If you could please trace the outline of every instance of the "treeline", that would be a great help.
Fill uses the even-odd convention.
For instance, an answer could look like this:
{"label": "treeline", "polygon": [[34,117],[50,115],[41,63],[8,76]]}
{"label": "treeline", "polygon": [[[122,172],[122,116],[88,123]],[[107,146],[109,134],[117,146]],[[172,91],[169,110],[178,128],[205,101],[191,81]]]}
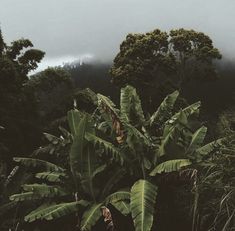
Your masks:
{"label": "treeline", "polygon": [[[197,100],[201,100],[207,112],[214,115],[220,113],[224,110],[229,108],[234,105],[235,95],[235,64],[229,61],[222,61],[216,65],[218,75],[215,80],[206,82],[202,81],[195,81],[188,83],[184,86],[183,93],[184,97],[190,102]],[[109,72],[112,64],[111,63],[101,63],[98,61],[96,62],[90,62],[82,64],[83,65],[77,64],[67,65],[62,68],[69,72],[74,83],[76,87],[82,89],[87,88],[91,88],[93,91],[98,92],[111,97],[117,103],[119,91],[117,86],[111,84],[111,80]],[[164,95],[160,96],[164,98]]]}

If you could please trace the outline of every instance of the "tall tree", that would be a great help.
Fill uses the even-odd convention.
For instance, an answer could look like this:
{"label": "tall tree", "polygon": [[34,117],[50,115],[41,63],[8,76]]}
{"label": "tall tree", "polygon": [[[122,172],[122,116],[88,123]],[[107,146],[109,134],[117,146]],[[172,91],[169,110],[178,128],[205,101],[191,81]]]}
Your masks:
{"label": "tall tree", "polygon": [[[33,45],[31,41],[27,39],[22,39],[14,41],[9,45],[5,44],[1,31],[0,32],[0,125],[6,129],[1,134],[0,140],[1,140],[9,150],[12,155],[18,152],[25,153],[29,152],[33,148],[33,136],[31,135],[37,133],[34,125],[35,119],[34,101],[27,96],[24,91],[24,84],[29,80],[28,75],[29,72],[36,69],[39,63],[44,56],[45,53],[37,49],[33,49]],[[26,134],[31,134],[30,136]]]}
{"label": "tall tree", "polygon": [[[125,40],[121,43],[119,52],[114,59],[113,65],[110,70],[111,77],[112,77],[111,81],[118,86],[122,86],[126,84],[131,84],[135,86],[147,103],[151,104],[152,100],[156,105],[156,99],[166,94],[174,88],[182,89],[183,85],[188,81],[193,79],[202,80],[208,80],[214,78],[216,74],[215,66],[213,65],[213,61],[222,57],[218,49],[214,47],[211,38],[203,33],[192,30],[180,29],[172,30],[168,33],[157,29],[153,31],[143,34],[128,34]],[[156,97],[156,91],[158,92]]]}

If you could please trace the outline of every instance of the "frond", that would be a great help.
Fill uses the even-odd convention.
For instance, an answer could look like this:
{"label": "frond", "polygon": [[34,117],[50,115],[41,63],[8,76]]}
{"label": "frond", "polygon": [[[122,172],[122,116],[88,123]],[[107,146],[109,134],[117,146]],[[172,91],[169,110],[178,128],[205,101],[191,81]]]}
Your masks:
{"label": "frond", "polygon": [[69,157],[70,157],[70,165],[71,171],[74,177],[76,182],[80,179],[81,170],[80,168],[81,162],[80,162],[84,157],[85,153],[84,152],[86,140],[85,139],[85,134],[88,121],[88,119],[86,115],[81,116],[81,115],[78,111],[74,110],[68,113],[68,119],[71,131],[72,131],[73,135],[73,142],[71,146]]}
{"label": "frond", "polygon": [[135,228],[136,231],[150,231],[152,227],[153,221],[154,209],[156,200],[157,192],[157,187],[148,181],[146,180],[138,180],[132,187],[131,191],[131,195],[130,208]]}
{"label": "frond", "polygon": [[150,126],[154,125],[155,123],[160,124],[161,124],[167,121],[172,115],[172,111],[175,103],[178,97],[179,93],[178,91],[174,91],[174,92],[168,95],[163,101],[160,105],[155,113],[151,116],[150,121]]}
{"label": "frond", "polygon": [[81,231],[90,231],[91,229],[101,217],[102,215],[101,208],[102,204],[101,203],[99,204],[93,204],[87,208],[82,217],[81,224],[81,228],[80,226]]}
{"label": "frond", "polygon": [[104,148],[106,154],[110,154],[112,156],[111,160],[114,160],[121,163],[122,165],[123,161],[123,157],[121,153],[117,147],[116,147],[111,143],[103,139],[98,137],[95,135],[87,132],[85,136],[88,141],[93,143],[94,146],[97,145],[100,147]]}
{"label": "frond", "polygon": [[121,201],[123,200],[119,201],[111,202],[110,204],[113,206],[121,213],[125,216],[128,216],[126,215],[130,214],[130,202],[126,201]]}
{"label": "frond", "polygon": [[27,222],[32,222],[36,220],[53,220],[61,217],[78,211],[80,207],[85,207],[89,204],[87,201],[81,200],[80,201],[67,203],[55,204],[44,204],[26,216],[24,220]]}
{"label": "frond", "polygon": [[62,168],[54,164],[43,160],[28,158],[14,157],[16,158],[13,158],[14,161],[26,167],[32,167],[36,168],[37,167],[45,169],[47,171],[63,172],[66,171]]}
{"label": "frond", "polygon": [[165,173],[169,173],[174,171],[178,171],[183,167],[188,166],[192,164],[190,160],[186,159],[175,159],[177,160],[172,160],[166,161],[158,165],[154,168],[150,174],[150,176],[155,176],[157,174]]}
{"label": "frond", "polygon": [[33,200],[37,199],[46,198],[52,198],[58,196],[63,196],[68,195],[68,192],[67,192],[63,189],[59,187],[54,186],[50,186],[43,184],[26,184],[22,186],[25,192],[24,193],[16,194],[10,196],[10,200],[17,201]]}
{"label": "frond", "polygon": [[100,113],[103,118],[114,132],[115,132],[117,141],[118,143],[122,143],[124,139],[123,123],[122,122],[119,114],[120,114],[119,110],[117,109],[116,108],[115,104],[107,97],[104,96],[100,94],[97,94],[98,100],[98,108]]}
{"label": "frond", "polygon": [[197,130],[193,135],[191,141],[191,142],[187,150],[187,153],[191,153],[195,151],[197,149],[202,145],[204,140],[207,133],[207,128],[204,126],[203,126]]}
{"label": "frond", "polygon": [[105,200],[105,204],[107,205],[109,203],[126,200],[129,200],[130,198],[130,192],[126,190],[123,190],[115,192],[108,196]]}
{"label": "frond", "polygon": [[201,106],[201,102],[199,101],[195,103],[190,105],[187,107],[183,109],[179,112],[178,112],[174,115],[168,120],[166,121],[167,125],[168,123],[171,124],[173,123],[179,118],[181,111],[185,114],[186,118],[187,118],[192,115],[196,115],[194,114],[198,115],[200,106]]}
{"label": "frond", "polygon": [[145,119],[143,111],[141,104],[141,101],[137,93],[135,88],[129,85],[127,85],[127,86],[121,89],[120,104],[121,114],[121,118],[122,116],[123,120],[134,125],[143,125],[145,121]]}
{"label": "frond", "polygon": [[42,173],[37,173],[36,176],[36,178],[42,179],[50,182],[61,182],[62,179],[66,177],[68,177],[65,173],[53,172],[40,172]]}
{"label": "frond", "polygon": [[112,171],[112,175],[110,176],[108,180],[104,186],[101,194],[101,198],[104,198],[112,189],[124,176],[126,173],[126,172],[123,168],[119,168],[117,169]]}

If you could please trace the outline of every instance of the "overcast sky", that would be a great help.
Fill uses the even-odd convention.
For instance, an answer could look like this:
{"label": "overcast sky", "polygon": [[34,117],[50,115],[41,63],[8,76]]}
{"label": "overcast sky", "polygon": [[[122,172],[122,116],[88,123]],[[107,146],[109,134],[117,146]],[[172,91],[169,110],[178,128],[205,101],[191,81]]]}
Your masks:
{"label": "overcast sky", "polygon": [[146,32],[158,28],[164,30],[168,30],[181,27],[193,29],[204,32],[209,35],[213,39],[215,46],[219,48],[224,55],[235,59],[235,0],[0,0],[0,23],[4,37],[7,42],[23,37],[28,38],[34,43],[35,47],[43,50],[47,53],[44,65],[56,63],[59,60],[70,61],[81,56],[91,57],[92,56],[105,60],[112,59],[118,51],[120,42],[124,39],[127,33]]}

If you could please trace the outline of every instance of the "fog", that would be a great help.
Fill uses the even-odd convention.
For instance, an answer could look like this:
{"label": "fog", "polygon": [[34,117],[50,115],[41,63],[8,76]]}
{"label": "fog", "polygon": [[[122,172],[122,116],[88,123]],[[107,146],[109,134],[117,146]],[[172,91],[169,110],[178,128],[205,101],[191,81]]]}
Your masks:
{"label": "fog", "polygon": [[33,42],[36,47],[46,52],[46,57],[43,62],[41,68],[51,64],[65,62],[84,57],[93,57],[103,60],[112,60],[115,55],[118,51],[120,42],[125,38],[127,33],[146,32],[158,28],[169,31],[168,30],[181,27],[193,29],[204,32],[212,38],[216,47],[219,48],[224,56],[230,59],[235,58],[235,0],[229,0],[143,0],[42,0],[38,1],[34,0],[0,0],[0,21],[2,30],[4,37],[7,42],[23,37],[28,38]]}

